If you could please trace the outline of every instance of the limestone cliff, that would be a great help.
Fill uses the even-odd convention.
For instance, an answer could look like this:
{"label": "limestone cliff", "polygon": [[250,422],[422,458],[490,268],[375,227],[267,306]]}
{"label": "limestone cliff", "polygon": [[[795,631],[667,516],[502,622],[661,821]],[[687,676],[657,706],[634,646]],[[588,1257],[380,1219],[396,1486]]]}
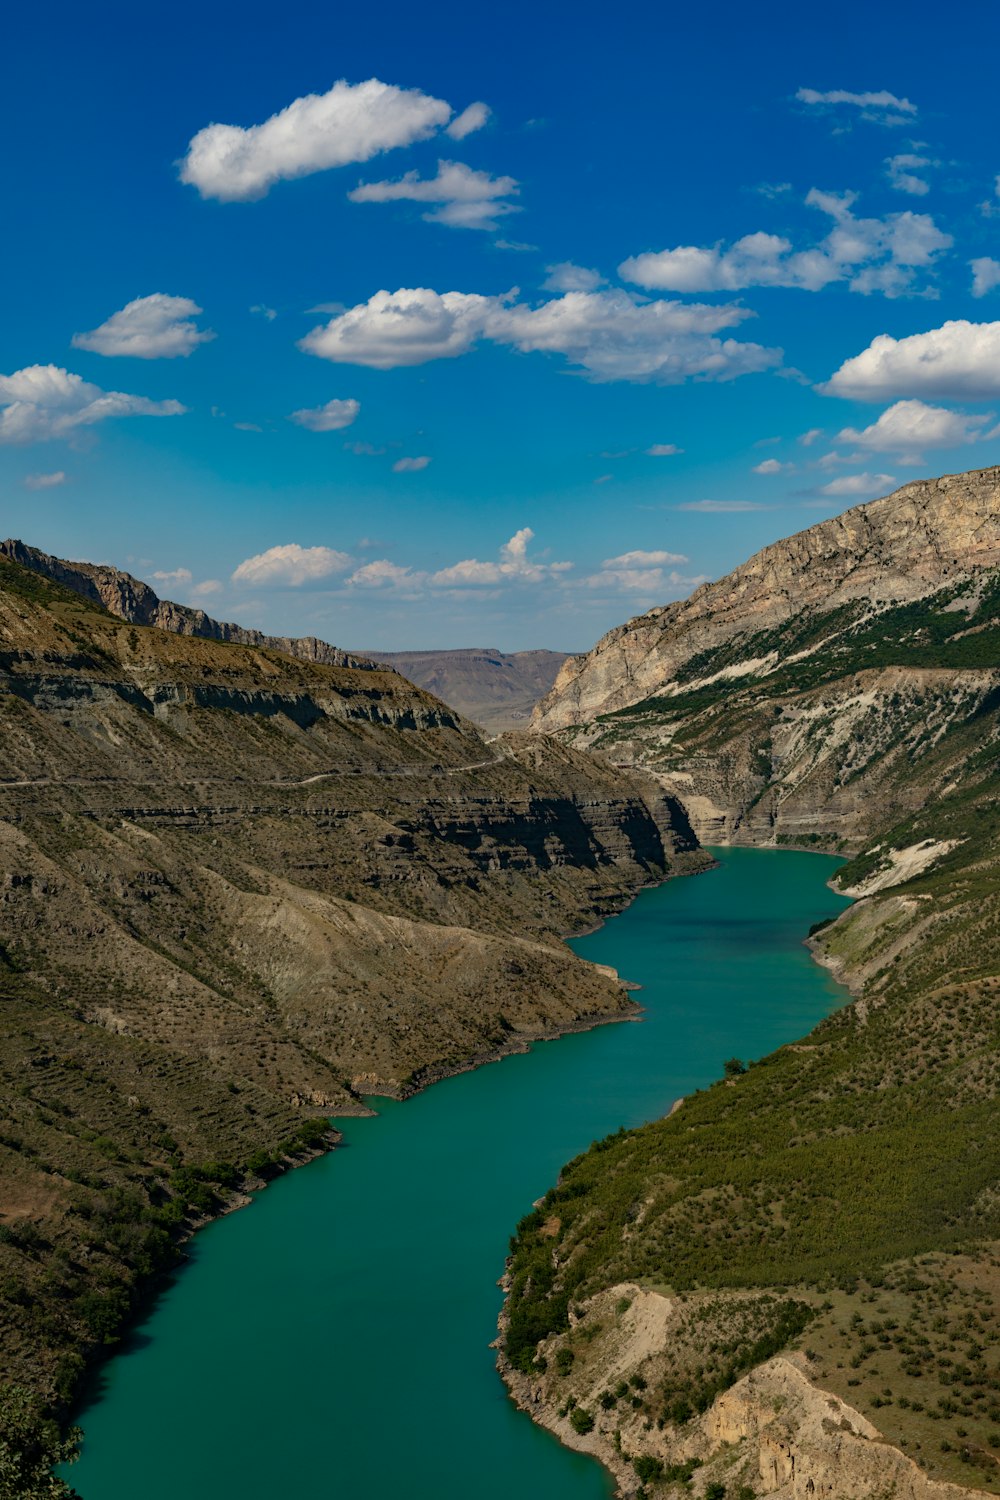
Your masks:
{"label": "limestone cliff", "polygon": [[[708,658],[731,642],[774,630],[795,615],[860,604],[867,613],[883,605],[919,599],[960,578],[1000,565],[1000,467],[911,483],[884,499],[861,505],[762,550],[726,577],[698,588],[686,601],[655,608],[608,633],[587,655],[568,658],[550,694],[537,707],[533,723],[538,730],[551,731],[587,722],[658,693],[676,691],[681,670],[695,658]],[[754,658],[748,651],[716,668],[732,679],[756,672],[767,664],[767,651]],[[708,662],[705,671],[687,677],[714,675]]]}

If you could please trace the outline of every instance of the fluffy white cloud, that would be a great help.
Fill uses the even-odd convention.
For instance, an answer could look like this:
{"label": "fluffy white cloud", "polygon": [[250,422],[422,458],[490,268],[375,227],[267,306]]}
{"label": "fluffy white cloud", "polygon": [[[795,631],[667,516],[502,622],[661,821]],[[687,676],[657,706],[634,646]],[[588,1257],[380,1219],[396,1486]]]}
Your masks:
{"label": "fluffy white cloud", "polygon": [[291,414],[290,420],[308,430],[315,432],[324,432],[341,430],[351,425],[357,417],[361,409],[359,401],[353,398],[334,398],[318,408],[297,410]]}
{"label": "fluffy white cloud", "polygon": [[798,442],[804,446],[810,446],[816,442],[823,434],[824,429],[813,428],[800,435]]}
{"label": "fluffy white cloud", "polygon": [[490,230],[494,228],[498,217],[518,211],[517,205],[501,201],[519,193],[519,183],[509,176],[495,178],[486,172],[474,170],[459,162],[439,160],[437,174],[432,178],[422,178],[413,170],[399,179],[360,184],[347,195],[352,201],[358,203],[382,203],[394,201],[408,201],[442,205],[438,209],[423,216],[426,220],[456,227]]}
{"label": "fluffy white cloud", "polygon": [[1000,262],[990,257],[979,257],[969,262],[973,274],[972,293],[973,297],[980,298],[995,288],[1000,285]]}
{"label": "fluffy white cloud", "polygon": [[654,444],[644,451],[646,455],[655,457],[674,456],[681,454],[685,451],[675,444],[669,443],[667,444]]}
{"label": "fluffy white cloud", "polygon": [[752,472],[761,476],[774,476],[794,466],[784,463],[772,458],[763,461],[753,467]]}
{"label": "fluffy white cloud", "polygon": [[463,111],[454,118],[446,128],[445,133],[452,139],[460,141],[484,126],[491,116],[491,109],[484,103],[479,101],[471,104]]}
{"label": "fluffy white cloud", "polygon": [[894,476],[886,474],[875,474],[867,472],[838,478],[821,487],[819,494],[832,497],[847,496],[867,497],[887,493],[896,482]]}
{"label": "fluffy white cloud", "polygon": [[583,267],[571,262],[560,262],[547,267],[547,277],[543,285],[543,289],[559,293],[596,291],[605,284],[605,279],[594,269]]}
{"label": "fluffy white cloud", "polygon": [[454,588],[511,583],[536,584],[572,569],[570,562],[544,563],[528,557],[528,548],[535,535],[530,526],[519,529],[501,548],[498,561],[480,561],[476,559],[466,559],[432,574],[429,581],[433,586]]}
{"label": "fluffy white cloud", "polygon": [[983,430],[992,419],[992,414],[970,414],[930,405],[915,399],[899,401],[882,413],[876,422],[861,430],[847,427],[838,434],[838,439],[866,452],[895,453],[903,455],[903,462],[917,462],[925,449],[948,448],[977,441],[995,434]]}
{"label": "fluffy white cloud", "polygon": [[780,351],[730,339],[721,340],[714,335],[751,315],[744,308],[637,299],[622,291],[568,293],[534,308],[500,297],[416,288],[378,293],[313,330],[300,342],[300,348],[332,361],[386,369],[463,355],[481,338],[525,352],[560,354],[597,380],[648,380],[674,384],[689,378],[724,380],[780,364]]}
{"label": "fluffy white cloud", "polygon": [[426,574],[415,572],[409,567],[396,564],[385,558],[372,561],[360,567],[346,580],[349,585],[363,588],[398,587],[418,587],[424,582]]}
{"label": "fluffy white cloud", "polygon": [[876,401],[905,395],[932,398],[985,399],[1000,396],[1000,322],[974,323],[964,320],[952,320],[933,330],[899,339],[886,334],[878,335],[865,351],[845,361],[826,384],[817,388],[824,394]]}
{"label": "fluffy white cloud", "polygon": [[885,165],[891,186],[896,190],[915,196],[925,196],[931,187],[924,177],[917,175],[921,170],[938,165],[933,159],[910,153],[900,153],[886,159]]}
{"label": "fluffy white cloud", "polygon": [[195,135],[181,164],[181,181],[195,186],[203,197],[229,202],[262,198],[274,183],[345,165],[364,162],[385,151],[428,138],[447,123],[453,111],[447,103],[414,89],[401,89],[373,78],[356,85],[340,79],[326,94],[302,96],[258,126],[244,127],[211,123]]}
{"label": "fluffy white cloud", "polygon": [[241,562],[231,575],[234,582],[268,586],[283,585],[298,586],[344,572],[351,566],[352,560],[348,554],[323,546],[305,548],[298,544],[276,545]]}
{"label": "fluffy white cloud", "polygon": [[94,330],[73,335],[72,347],[108,356],[126,356],[145,359],[187,357],[198,345],[216,338],[213,331],[199,329],[192,320],[203,310],[191,299],[159,293],[133,300]]}
{"label": "fluffy white cloud", "polygon": [[167,416],[183,414],[186,409],[176,400],[156,401],[120,392],[107,392],[61,367],[34,365],[0,378],[0,444],[25,443],[72,436],[81,428],[91,426],[109,418],[134,415]]}
{"label": "fluffy white cloud", "polygon": [[899,97],[886,90],[869,92],[854,92],[840,89],[823,91],[803,87],[798,89],[795,96],[798,101],[810,106],[829,107],[845,105],[859,110],[863,118],[877,123],[896,125],[905,123],[917,114],[917,108],[909,99]]}
{"label": "fluffy white cloud", "polygon": [[764,510],[768,507],[761,504],[747,501],[723,501],[708,499],[691,502],[686,502],[678,505],[677,510],[713,514],[739,513]]}
{"label": "fluffy white cloud", "polygon": [[221,580],[209,578],[196,584],[189,591],[190,597],[197,599],[207,598],[222,591],[224,586]]}
{"label": "fluffy white cloud", "polygon": [[66,482],[67,476],[63,470],[46,473],[34,473],[26,475],[23,481],[24,486],[30,490],[37,491],[57,487]]}
{"label": "fluffy white cloud", "polygon": [[834,282],[846,282],[852,290],[896,296],[913,289],[917,271],[932,265],[935,255],[953,245],[952,237],[939,230],[931,216],[907,211],[878,218],[857,218],[852,211],[856,193],[833,194],[811,189],[804,201],[833,220],[833,227],[826,236],[810,249],[796,251],[789,239],[761,231],[745,236],[727,248],[682,246],[627,258],[618,268],[622,278],[648,290],[687,292],[734,291],[760,285],[818,291]]}
{"label": "fluffy white cloud", "polygon": [[189,569],[181,567],[170,571],[154,571],[150,576],[158,583],[169,585],[186,585],[192,583],[193,575]]}
{"label": "fluffy white cloud", "polygon": [[418,365],[435,359],[453,357],[466,353],[483,332],[491,313],[503,305],[502,299],[455,292],[439,293],[425,288],[401,289],[395,292],[379,291],[366,302],[337,314],[327,324],[316,327],[300,341],[301,349],[336,363],[352,363],[379,369]]}
{"label": "fluffy white cloud", "polygon": [[248,309],[252,314],[260,316],[269,322],[273,321],[277,318],[278,314],[276,310],[264,304],[255,304]]}
{"label": "fluffy white cloud", "polygon": [[397,473],[418,472],[428,467],[432,460],[428,455],[402,457],[392,464],[392,470]]}

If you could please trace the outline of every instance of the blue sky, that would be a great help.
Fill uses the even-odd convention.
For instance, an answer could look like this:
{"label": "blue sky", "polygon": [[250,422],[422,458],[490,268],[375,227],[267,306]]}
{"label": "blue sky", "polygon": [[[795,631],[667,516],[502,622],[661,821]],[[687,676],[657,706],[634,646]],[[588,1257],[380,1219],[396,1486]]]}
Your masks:
{"label": "blue sky", "polygon": [[8,21],[2,79],[6,229],[0,254],[0,529],[62,555],[113,562],[153,581],[162,594],[274,631],[316,634],[352,648],[482,645],[584,649],[609,627],[732,567],[760,545],[918,477],[1000,462],[1000,143],[988,73],[1000,36],[995,3],[966,3],[948,25],[927,5],[844,6],[834,17],[790,5],[640,6],[619,14],[587,3],[352,7],[112,4],[92,10],[60,3]]}

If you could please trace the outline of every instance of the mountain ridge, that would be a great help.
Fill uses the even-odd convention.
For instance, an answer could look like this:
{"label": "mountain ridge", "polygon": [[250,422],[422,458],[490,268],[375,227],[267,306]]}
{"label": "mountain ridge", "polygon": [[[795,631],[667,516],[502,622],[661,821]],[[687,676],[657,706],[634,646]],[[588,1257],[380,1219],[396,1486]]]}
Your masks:
{"label": "mountain ridge", "polygon": [[880,499],[862,504],[766,547],[719,580],[703,584],[685,600],[651,610],[611,630],[585,655],[568,659],[550,693],[535,709],[532,727],[544,731],[557,731],[636,703],[653,692],[666,690],[689,660],[719,650],[737,636],[776,628],[794,614],[824,601],[830,608],[860,601],[872,606],[918,600],[955,578],[1000,566],[1000,466],[913,482]]}

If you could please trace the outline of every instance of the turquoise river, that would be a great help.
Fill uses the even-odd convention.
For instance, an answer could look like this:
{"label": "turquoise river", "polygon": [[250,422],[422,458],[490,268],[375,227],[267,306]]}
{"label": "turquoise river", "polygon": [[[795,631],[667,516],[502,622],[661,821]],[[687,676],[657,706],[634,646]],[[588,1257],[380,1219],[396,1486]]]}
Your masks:
{"label": "turquoise river", "polygon": [[529,1052],[449,1079],[404,1104],[375,1100],[378,1116],[344,1122],[345,1147],[271,1185],[251,1206],[214,1224],[196,1236],[187,1265],[127,1346],[104,1368],[98,1392],[80,1418],[86,1434],[81,1461],[67,1475],[85,1500],[284,1500],[285,1495],[320,1500],[526,1500],[606,1500],[611,1485],[596,1462],[563,1448],[508,1402],[492,1353],[508,1237],[517,1221],[554,1181],[562,1164],[598,1137],[663,1115],[676,1098],[717,1078],[727,1056],[758,1057],[800,1036],[847,997],[802,946],[810,924],[839,912],[846,902],[826,886],[837,862],[797,851],[718,850],[719,869],[643,892],[626,911],[572,945],[583,957],[612,965],[642,987],[643,1018],[535,1045]]}

